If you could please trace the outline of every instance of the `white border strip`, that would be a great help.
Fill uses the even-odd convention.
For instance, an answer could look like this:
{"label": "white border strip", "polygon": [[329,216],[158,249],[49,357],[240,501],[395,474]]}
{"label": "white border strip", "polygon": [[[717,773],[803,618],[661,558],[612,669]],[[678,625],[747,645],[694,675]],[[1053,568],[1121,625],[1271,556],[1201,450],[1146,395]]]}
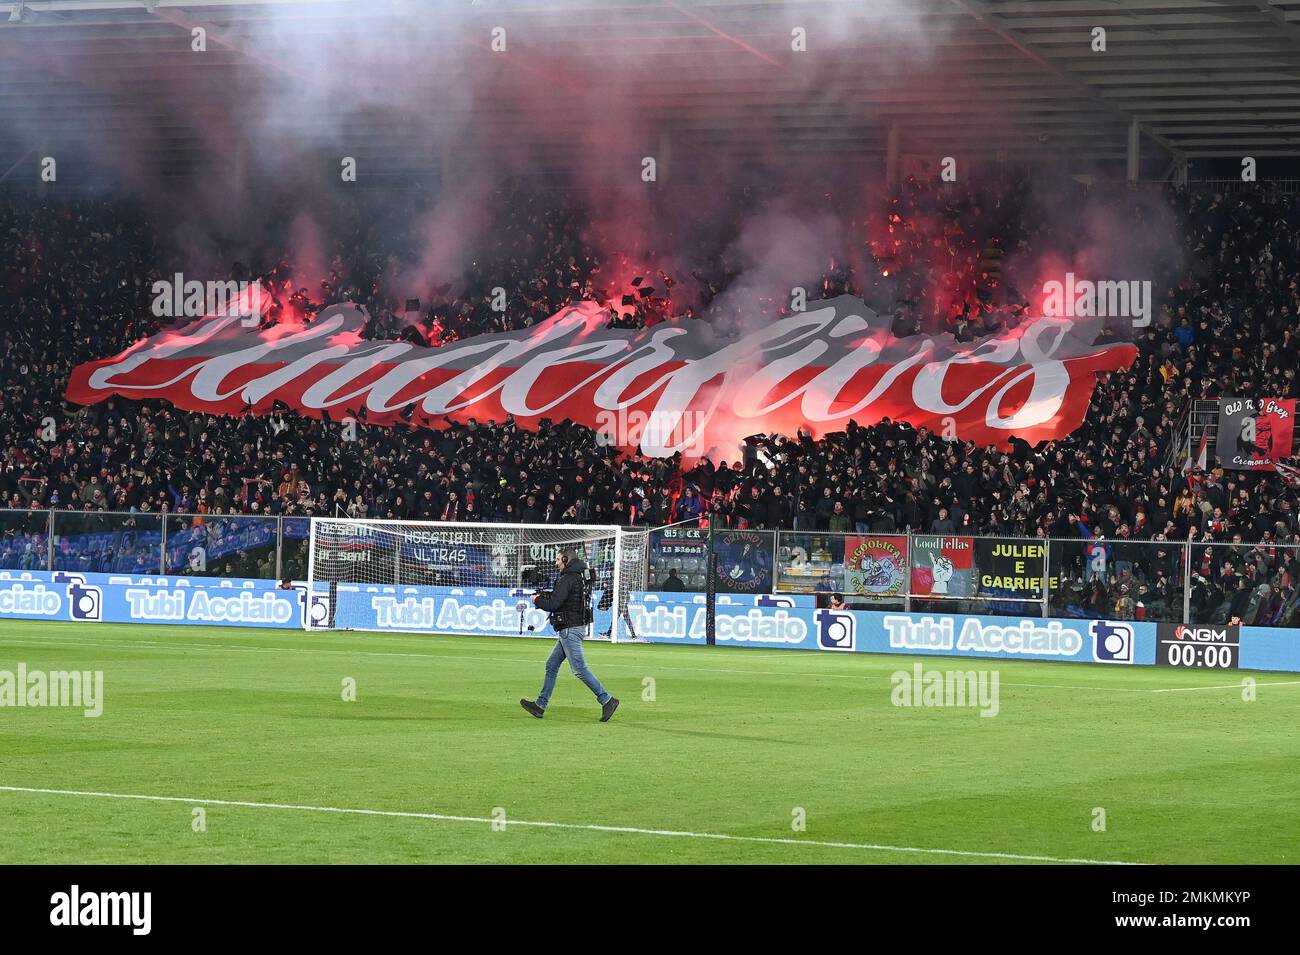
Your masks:
{"label": "white border strip", "polygon": [[[1240,682],[1233,684],[1206,686],[1153,689],[1149,692],[1156,693],[1189,692],[1206,690],[1227,689],[1242,689],[1245,684]],[[1293,686],[1300,685],[1300,681],[1285,681],[1281,682],[1256,682],[1255,686]]]}
{"label": "white border strip", "polygon": [[230,800],[65,790],[0,785],[0,791],[19,793],[177,803],[386,817],[573,830],[780,845],[789,845],[1008,860],[1024,862],[1041,862],[1096,865],[1141,865],[1139,863],[1007,853],[912,847],[788,838],[751,836],[592,824],[504,819],[434,813],[317,806]]}

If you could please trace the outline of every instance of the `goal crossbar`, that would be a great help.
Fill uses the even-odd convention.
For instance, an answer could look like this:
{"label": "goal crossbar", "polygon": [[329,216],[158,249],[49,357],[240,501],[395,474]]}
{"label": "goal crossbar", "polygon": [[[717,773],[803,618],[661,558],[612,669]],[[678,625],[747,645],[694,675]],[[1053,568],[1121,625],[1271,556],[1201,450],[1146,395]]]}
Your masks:
{"label": "goal crossbar", "polygon": [[646,589],[649,529],[604,525],[555,525],[391,520],[313,517],[309,526],[307,579],[310,607],[305,627],[315,630],[348,629],[405,632],[553,636],[548,614],[533,607],[532,596],[553,586],[558,573],[553,562],[560,551],[576,550],[589,569],[584,577],[592,604],[592,635],[617,641],[635,638],[627,610],[630,592]]}

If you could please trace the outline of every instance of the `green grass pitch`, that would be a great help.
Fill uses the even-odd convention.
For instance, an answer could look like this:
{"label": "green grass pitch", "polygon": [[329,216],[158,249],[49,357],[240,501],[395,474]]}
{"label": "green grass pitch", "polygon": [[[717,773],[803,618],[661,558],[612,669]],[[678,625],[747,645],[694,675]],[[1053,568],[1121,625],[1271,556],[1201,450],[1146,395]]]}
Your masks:
{"label": "green grass pitch", "polygon": [[[929,669],[996,669],[1001,680],[999,715],[983,719],[974,708],[899,708],[891,704],[891,672],[912,667],[913,657],[665,646],[589,645],[589,663],[623,705],[611,723],[600,725],[595,700],[565,667],[546,719],[538,722],[519,709],[517,698],[536,695],[551,641],[109,625],[0,623],[0,670],[103,670],[105,703],[100,718],[61,708],[0,708],[0,788],[0,831],[0,863],[553,863],[604,862],[973,863],[1068,860],[1156,863],[1293,863],[1300,859],[1300,676],[927,657]],[[1239,681],[1257,679],[1257,701],[1243,702]],[[344,679],[356,680],[356,702],[342,700]],[[195,809],[204,809],[206,831],[196,831]],[[807,827],[792,827],[800,809]]]}

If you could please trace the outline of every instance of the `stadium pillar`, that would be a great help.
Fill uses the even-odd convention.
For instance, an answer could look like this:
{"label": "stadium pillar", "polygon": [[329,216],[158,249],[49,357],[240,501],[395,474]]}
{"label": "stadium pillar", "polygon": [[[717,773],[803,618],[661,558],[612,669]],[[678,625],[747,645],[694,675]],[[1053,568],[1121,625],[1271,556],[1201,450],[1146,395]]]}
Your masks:
{"label": "stadium pillar", "polygon": [[1050,554],[1051,542],[1050,538],[1045,538],[1043,550],[1042,606],[1042,618],[1047,619],[1050,614]]}
{"label": "stadium pillar", "polygon": [[711,518],[708,534],[708,550],[706,564],[706,645],[715,645],[716,641],[715,619],[716,589],[716,556],[714,538],[715,532]]}
{"label": "stadium pillar", "polygon": [[[613,565],[610,586],[612,593],[610,605],[611,618],[610,629],[610,640],[612,644],[618,642],[617,631],[621,621],[620,613],[623,608],[620,589],[621,565],[623,554],[623,529],[619,528],[615,530]],[[593,616],[593,634],[594,632],[594,614]]]}
{"label": "stadium pillar", "polygon": [[910,523],[906,527],[906,549],[905,566],[904,613],[910,613],[912,609],[912,574],[913,552],[913,533]]}
{"label": "stadium pillar", "polygon": [[898,122],[890,123],[887,131],[886,148],[886,186],[891,189],[897,185],[899,180],[899,160],[901,137],[901,130]]}
{"label": "stadium pillar", "polygon": [[283,574],[282,570],[283,564],[282,558],[283,538],[283,516],[279,515],[276,519],[276,548],[275,571],[275,578],[277,582],[283,580]]}
{"label": "stadium pillar", "polygon": [[1184,625],[1190,624],[1190,592],[1192,553],[1190,541],[1183,545],[1184,579],[1184,596],[1182,621]]}
{"label": "stadium pillar", "polygon": [[779,576],[779,551],[781,531],[779,527],[773,532],[770,567],[772,576],[769,589],[772,593],[776,593],[777,583]]}
{"label": "stadium pillar", "polygon": [[1130,123],[1128,132],[1127,155],[1127,173],[1126,178],[1129,185],[1136,185],[1139,177],[1140,141],[1140,128],[1138,120],[1134,118]]}
{"label": "stadium pillar", "polygon": [[47,547],[47,570],[52,572],[55,552],[55,530],[54,526],[55,512],[52,508],[48,514]]}
{"label": "stadium pillar", "polygon": [[167,517],[168,513],[165,509],[160,515],[161,530],[160,539],[160,567],[159,571],[160,575],[166,575],[166,565],[167,529]]}

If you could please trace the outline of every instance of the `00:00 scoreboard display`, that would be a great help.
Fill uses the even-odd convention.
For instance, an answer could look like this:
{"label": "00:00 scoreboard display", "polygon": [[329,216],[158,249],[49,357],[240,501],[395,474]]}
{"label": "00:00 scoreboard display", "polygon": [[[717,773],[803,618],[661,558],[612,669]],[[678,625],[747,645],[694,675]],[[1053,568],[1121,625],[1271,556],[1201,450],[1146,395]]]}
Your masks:
{"label": "00:00 scoreboard display", "polygon": [[1237,669],[1240,646],[1239,628],[1235,626],[1194,626],[1163,624],[1158,628],[1156,661],[1157,665],[1185,668],[1208,669]]}

